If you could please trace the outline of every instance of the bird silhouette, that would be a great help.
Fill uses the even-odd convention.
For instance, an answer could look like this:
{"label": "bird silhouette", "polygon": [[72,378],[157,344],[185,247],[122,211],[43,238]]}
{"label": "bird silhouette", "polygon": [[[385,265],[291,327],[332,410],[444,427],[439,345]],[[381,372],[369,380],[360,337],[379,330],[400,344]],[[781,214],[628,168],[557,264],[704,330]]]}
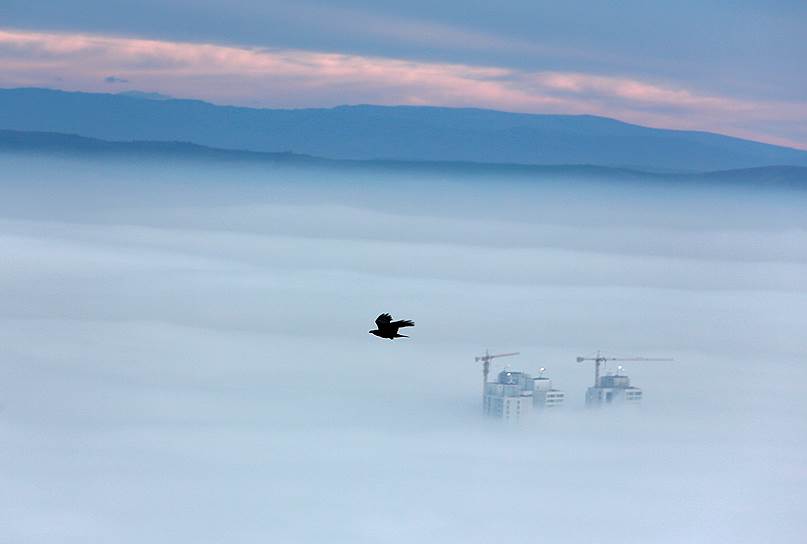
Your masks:
{"label": "bird silhouette", "polygon": [[393,322],[390,314],[386,313],[383,313],[377,317],[375,321],[377,329],[368,332],[382,338],[386,338],[391,340],[395,338],[407,337],[409,336],[398,334],[399,327],[409,327],[414,326],[414,322],[410,320],[401,320]]}

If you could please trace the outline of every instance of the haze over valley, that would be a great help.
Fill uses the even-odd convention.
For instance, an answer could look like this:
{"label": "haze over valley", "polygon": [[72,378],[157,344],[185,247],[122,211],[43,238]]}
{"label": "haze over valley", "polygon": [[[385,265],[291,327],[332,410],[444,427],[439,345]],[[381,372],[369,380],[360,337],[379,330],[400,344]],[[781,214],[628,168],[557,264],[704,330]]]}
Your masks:
{"label": "haze over valley", "polygon": [[[14,466],[1,496],[5,532],[12,540],[82,542],[115,536],[117,542],[240,541],[333,539],[340,542],[487,541],[500,533],[502,518],[529,518],[547,539],[622,542],[626,525],[637,542],[798,540],[805,528],[798,506],[805,500],[802,467],[805,433],[803,314],[807,311],[807,249],[803,186],[633,180],[499,173],[373,167],[337,168],[277,162],[238,162],[142,155],[42,155],[7,151],[0,154],[2,234],[2,425],[4,466]],[[567,407],[510,431],[480,419],[480,369],[472,358],[486,350],[521,350],[509,367],[534,372],[541,366],[568,395]],[[632,380],[646,391],[640,412],[595,413],[581,407],[593,369],[573,361],[598,349],[614,354],[671,356],[676,362],[627,365]],[[417,320],[411,338],[389,345],[367,333],[376,314],[390,309]],[[492,489],[509,501],[490,501]]]}

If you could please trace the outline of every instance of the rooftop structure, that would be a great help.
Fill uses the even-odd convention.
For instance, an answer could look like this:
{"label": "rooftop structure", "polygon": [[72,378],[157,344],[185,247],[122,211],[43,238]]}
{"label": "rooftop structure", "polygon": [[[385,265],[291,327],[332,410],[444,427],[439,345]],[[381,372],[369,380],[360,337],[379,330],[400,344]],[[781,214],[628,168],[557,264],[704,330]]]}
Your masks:
{"label": "rooftop structure", "polygon": [[674,360],[669,358],[623,357],[603,357],[598,350],[596,357],[577,357],[577,362],[591,361],[595,362],[594,371],[594,385],[588,388],[586,392],[586,406],[594,407],[612,404],[639,404],[642,399],[642,390],[630,385],[630,378],[623,373],[620,365],[616,373],[600,375],[601,366],[610,361],[632,361],[636,362],[669,361]]}
{"label": "rooftop structure", "polygon": [[641,389],[630,385],[630,380],[628,376],[621,373],[621,366],[616,374],[609,374],[598,377],[597,385],[588,388],[586,392],[586,406],[593,407],[611,404],[630,404],[635,405],[640,403],[642,399],[642,393]]}

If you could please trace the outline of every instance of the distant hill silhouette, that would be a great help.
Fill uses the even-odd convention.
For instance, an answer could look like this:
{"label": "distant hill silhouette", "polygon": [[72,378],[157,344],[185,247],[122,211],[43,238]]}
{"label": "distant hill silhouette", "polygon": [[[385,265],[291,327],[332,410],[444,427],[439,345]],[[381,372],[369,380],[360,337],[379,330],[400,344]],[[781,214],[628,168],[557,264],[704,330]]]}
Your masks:
{"label": "distant hill silhouette", "polygon": [[285,151],[337,159],[393,159],[407,161],[454,161],[535,164],[588,164],[665,171],[696,171],[754,167],[781,164],[807,166],[807,152],[703,132],[679,131],[647,128],[601,117],[589,116],[516,114],[488,110],[421,107],[345,106],[328,109],[260,109],[215,105],[197,100],[150,100],[122,95],[67,92],[42,89],[0,89],[0,129],[69,133],[109,140],[183,141],[219,148],[272,152]]}
{"label": "distant hill silhouette", "polygon": [[0,89],[0,128],[28,131],[45,131],[76,134],[108,140],[185,141],[219,148],[274,152],[285,151],[337,159],[393,159],[409,161],[456,161],[537,164],[588,164],[658,170],[693,171],[765,166],[776,164],[807,165],[807,152],[709,133],[652,129],[601,117],[587,116],[515,114],[488,110],[421,107],[345,106],[328,109],[279,110],[221,106],[194,100],[150,100],[124,95],[81,93],[26,88],[20,89]]}
{"label": "distant hill silhouette", "polygon": [[41,156],[68,156],[90,158],[113,158],[127,160],[174,160],[280,164],[295,166],[360,171],[375,170],[416,174],[460,175],[491,178],[516,177],[527,179],[592,179],[646,182],[659,181],[674,181],[678,183],[736,184],[752,186],[769,185],[807,189],[807,167],[789,166],[774,166],[735,170],[725,170],[691,174],[655,173],[631,169],[590,165],[539,165],[422,161],[366,160],[346,160],[326,159],[291,153],[274,153],[219,149],[183,142],[151,142],[147,141],[113,142],[73,135],[53,133],[0,130],[0,153],[26,153]]}
{"label": "distant hill silhouette", "polygon": [[197,160],[244,161],[297,161],[303,163],[321,162],[317,158],[287,153],[274,153],[219,149],[186,142],[120,141],[109,141],[70,134],[47,132],[4,130],[0,129],[0,152],[17,152],[40,153],[52,155],[66,155],[99,157],[162,156],[170,158],[185,158]]}

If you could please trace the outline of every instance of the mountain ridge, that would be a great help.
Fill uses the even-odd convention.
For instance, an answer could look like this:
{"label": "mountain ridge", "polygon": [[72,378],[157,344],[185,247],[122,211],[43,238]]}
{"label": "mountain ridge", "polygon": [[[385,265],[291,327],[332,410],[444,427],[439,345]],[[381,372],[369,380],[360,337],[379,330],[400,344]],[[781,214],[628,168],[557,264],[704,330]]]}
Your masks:
{"label": "mountain ridge", "polygon": [[331,108],[267,109],[217,105],[198,100],[172,98],[161,100],[149,100],[117,94],[83,93],[31,88],[0,89],[0,129],[69,133],[112,141],[183,141],[216,148],[266,152],[288,151],[330,159],[476,162],[511,164],[584,164],[634,168],[649,171],[702,171],[786,164],[807,167],[807,151],[777,146],[705,132],[648,128],[609,118],[589,115],[527,114],[472,108],[446,108],[431,106],[395,106],[349,105]]}
{"label": "mountain ridge", "polygon": [[286,152],[259,152],[240,150],[218,149],[187,142],[138,141],[116,142],[70,134],[8,130],[0,129],[0,153],[32,153],[40,155],[104,158],[202,160],[236,163],[276,164],[360,170],[375,169],[395,170],[400,172],[510,176],[541,178],[549,176],[560,178],[573,177],[630,180],[670,180],[700,182],[739,182],[749,184],[779,184],[792,187],[807,188],[807,167],[783,165],[679,174],[650,172],[624,168],[580,164],[572,165],[542,165],[464,162],[456,161],[418,161],[331,159]]}

